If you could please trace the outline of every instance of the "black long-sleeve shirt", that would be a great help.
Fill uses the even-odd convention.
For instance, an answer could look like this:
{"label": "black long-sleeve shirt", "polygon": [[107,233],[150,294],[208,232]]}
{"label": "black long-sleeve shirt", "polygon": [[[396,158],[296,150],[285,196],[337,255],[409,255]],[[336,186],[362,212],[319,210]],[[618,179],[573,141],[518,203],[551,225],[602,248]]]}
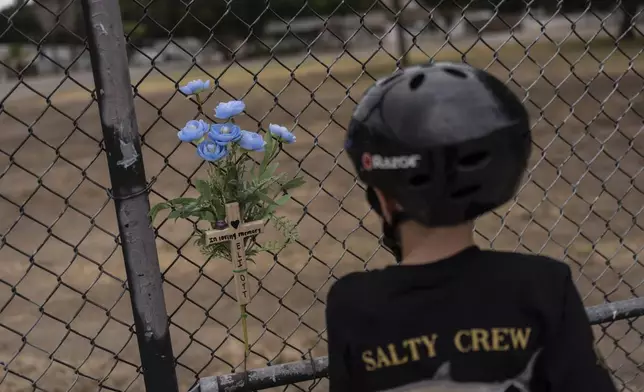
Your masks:
{"label": "black long-sleeve shirt", "polygon": [[483,250],[471,247],[447,259],[423,265],[400,265],[374,271],[349,274],[336,282],[329,291],[326,314],[328,337],[330,392],[395,391],[471,391],[502,392],[506,391],[541,392],[615,392],[616,388],[594,349],[594,338],[581,298],[573,283],[569,266],[546,257]]}

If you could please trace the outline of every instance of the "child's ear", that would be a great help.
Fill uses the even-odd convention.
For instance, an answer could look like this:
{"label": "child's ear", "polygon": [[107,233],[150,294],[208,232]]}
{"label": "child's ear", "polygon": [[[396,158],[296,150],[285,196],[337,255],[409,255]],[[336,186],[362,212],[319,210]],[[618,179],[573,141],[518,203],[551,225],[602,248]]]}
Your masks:
{"label": "child's ear", "polygon": [[384,195],[378,188],[374,188],[377,197],[379,202],[383,217],[387,223],[391,224],[392,220],[393,212],[401,208],[396,201]]}

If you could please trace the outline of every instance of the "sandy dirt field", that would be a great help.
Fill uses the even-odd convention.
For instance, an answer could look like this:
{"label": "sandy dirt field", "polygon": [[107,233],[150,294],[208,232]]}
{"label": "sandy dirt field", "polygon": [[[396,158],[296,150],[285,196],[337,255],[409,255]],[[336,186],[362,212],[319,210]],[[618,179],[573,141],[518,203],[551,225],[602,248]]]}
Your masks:
{"label": "sandy dirt field", "polygon": [[[105,159],[100,146],[101,132],[96,103],[88,99],[54,99],[55,109],[38,98],[6,102],[0,118],[0,233],[4,236],[0,251],[0,360],[8,365],[0,375],[0,392],[117,390],[143,392],[142,378],[137,370],[138,359],[121,252],[117,244],[114,210],[105,189],[110,186]],[[490,68],[525,98],[533,119],[535,145],[529,176],[515,201],[477,223],[480,246],[546,254],[567,260],[573,268],[578,286],[589,306],[643,295],[644,267],[637,258],[644,243],[644,206],[643,61],[636,46],[619,50],[607,44],[592,46],[587,53],[582,45],[537,45],[526,52],[517,46],[494,53],[480,43],[465,56],[465,61]],[[379,222],[369,210],[341,147],[352,108],[372,79],[366,74],[347,73],[337,66],[326,73],[300,74],[292,81],[288,71],[268,70],[259,75],[257,84],[239,68],[219,80],[220,86],[204,105],[210,110],[218,101],[244,97],[249,115],[240,122],[249,131],[272,122],[294,127],[298,143],[287,146],[279,159],[283,170],[302,173],[308,181],[281,211],[298,224],[300,240],[275,256],[261,256],[251,268],[255,293],[249,323],[253,351],[250,368],[325,355],[324,302],[328,288],[336,278],[354,270],[381,268],[393,260],[378,244]],[[181,385],[184,391],[199,377],[231,372],[241,364],[243,347],[230,265],[221,260],[206,261],[190,243],[191,223],[158,220],[158,253],[166,281],[164,288]],[[148,178],[155,178],[151,202],[190,193],[188,177],[202,173],[193,147],[177,142],[176,129],[198,114],[195,104],[170,91],[162,90],[135,98]],[[644,362],[644,350],[640,346],[643,321],[626,321],[596,329],[600,349],[629,391],[644,387],[637,365]],[[393,60],[378,59],[366,69],[380,75],[393,69]],[[446,48],[440,56],[458,59],[457,50]],[[315,389],[325,390],[323,381]]]}

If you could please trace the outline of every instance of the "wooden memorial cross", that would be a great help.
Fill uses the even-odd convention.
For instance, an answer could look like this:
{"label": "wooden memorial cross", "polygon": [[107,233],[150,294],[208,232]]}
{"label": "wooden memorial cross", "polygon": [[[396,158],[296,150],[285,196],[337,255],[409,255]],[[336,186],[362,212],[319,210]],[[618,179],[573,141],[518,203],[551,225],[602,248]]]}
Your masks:
{"label": "wooden memorial cross", "polygon": [[205,233],[207,242],[211,244],[229,241],[230,245],[231,260],[233,265],[233,271],[235,278],[236,291],[238,303],[243,306],[249,303],[251,297],[250,293],[244,242],[244,238],[257,235],[261,233],[265,224],[264,220],[242,223],[238,202],[226,204],[226,216],[228,227],[220,230],[210,230]]}

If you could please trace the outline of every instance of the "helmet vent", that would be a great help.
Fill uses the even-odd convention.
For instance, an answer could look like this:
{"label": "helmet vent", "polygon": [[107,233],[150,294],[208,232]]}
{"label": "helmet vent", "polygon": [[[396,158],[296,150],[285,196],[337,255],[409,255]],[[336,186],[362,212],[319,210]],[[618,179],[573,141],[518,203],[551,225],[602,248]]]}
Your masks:
{"label": "helmet vent", "polygon": [[424,73],[419,73],[410,80],[409,85],[409,86],[411,90],[415,90],[421,86],[424,81],[425,77]]}
{"label": "helmet vent", "polygon": [[464,79],[467,78],[467,75],[463,72],[457,69],[447,67],[449,68],[444,68],[444,71],[449,74],[456,77]]}
{"label": "helmet vent", "polygon": [[459,160],[458,165],[461,170],[471,170],[479,168],[487,164],[490,159],[490,155],[485,151],[479,151],[467,155]]}
{"label": "helmet vent", "polygon": [[470,196],[477,192],[481,187],[481,185],[473,185],[462,188],[461,188],[451,193],[451,198],[456,199],[458,199]]}

